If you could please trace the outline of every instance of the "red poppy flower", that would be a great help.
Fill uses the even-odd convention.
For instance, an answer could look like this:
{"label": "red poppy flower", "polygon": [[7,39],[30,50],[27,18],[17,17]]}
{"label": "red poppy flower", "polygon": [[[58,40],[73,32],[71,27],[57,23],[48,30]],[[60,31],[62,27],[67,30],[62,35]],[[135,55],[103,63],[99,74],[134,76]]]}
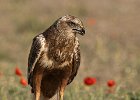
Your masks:
{"label": "red poppy flower", "polygon": [[21,85],[26,86],[28,85],[26,80],[23,78],[21,78],[20,81]]}
{"label": "red poppy flower", "polygon": [[87,85],[92,85],[96,83],[96,78],[88,77],[87,76],[84,80],[84,83]]}
{"label": "red poppy flower", "polygon": [[22,74],[21,70],[17,67],[16,66],[15,73],[16,75],[21,76],[22,76]]}
{"label": "red poppy flower", "polygon": [[114,84],[116,84],[114,80],[109,80],[107,83],[108,87],[112,87],[116,85]]}

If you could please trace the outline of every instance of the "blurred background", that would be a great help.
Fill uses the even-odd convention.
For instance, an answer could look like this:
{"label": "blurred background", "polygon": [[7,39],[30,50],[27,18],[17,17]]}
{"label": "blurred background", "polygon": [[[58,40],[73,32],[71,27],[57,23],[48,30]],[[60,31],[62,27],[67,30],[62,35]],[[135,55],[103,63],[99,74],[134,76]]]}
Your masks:
{"label": "blurred background", "polygon": [[[33,0],[1,0],[0,3],[0,96],[0,100],[6,100],[8,95],[15,98],[10,100],[18,100],[18,97],[13,96],[20,95],[24,95],[24,98],[30,98],[30,88],[28,87],[25,89],[23,87],[19,87],[19,79],[15,75],[15,67],[19,67],[22,71],[22,72],[26,80],[27,65],[27,61],[29,52],[33,37],[47,29],[55,20],[64,15],[69,14],[77,17],[82,20],[86,30],[85,36],[78,36],[80,41],[81,49],[81,58],[82,56],[81,65],[77,76],[72,84],[78,83],[83,84],[83,79],[88,76],[96,77],[99,86],[105,86],[107,80],[111,79],[115,80],[117,84],[123,87],[128,90],[136,91],[140,89],[139,85],[140,81],[139,74],[140,76],[140,34],[140,0],[68,0]],[[29,94],[25,94],[25,90]],[[24,92],[19,92],[19,90],[22,91]],[[80,100],[85,100],[84,98]]]}

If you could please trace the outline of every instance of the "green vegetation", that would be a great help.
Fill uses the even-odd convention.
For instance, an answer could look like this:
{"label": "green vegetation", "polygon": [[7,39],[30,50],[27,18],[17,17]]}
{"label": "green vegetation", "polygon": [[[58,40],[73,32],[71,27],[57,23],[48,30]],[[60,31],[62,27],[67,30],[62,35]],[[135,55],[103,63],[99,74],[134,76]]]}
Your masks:
{"label": "green vegetation", "polygon": [[[39,33],[43,32],[50,25],[58,18],[61,16],[68,14],[74,15],[83,20],[86,29],[86,33],[84,37],[78,36],[80,41],[81,47],[82,58],[81,62],[81,66],[78,74],[73,83],[69,85],[66,89],[64,100],[69,100],[140,100],[140,89],[139,85],[140,81],[139,77],[140,69],[140,28],[139,30],[140,22],[139,20],[140,16],[140,9],[138,0],[126,0],[122,1],[120,0],[116,1],[112,0],[105,0],[101,2],[97,0],[88,0],[90,1],[82,0],[80,2],[76,0],[64,1],[65,0],[57,1],[51,1],[41,0],[37,1],[31,0],[2,0],[0,4],[0,100],[31,100],[32,96],[30,92],[30,87],[21,85],[19,77],[15,75],[15,68],[18,66],[22,71],[24,77],[26,78],[27,64],[27,60],[29,52],[33,37]],[[96,77],[97,81],[93,86],[86,86],[83,81],[86,76]],[[110,88],[107,85],[107,81],[111,79],[116,81],[115,87],[110,92]],[[90,23],[89,21],[95,21]]]}

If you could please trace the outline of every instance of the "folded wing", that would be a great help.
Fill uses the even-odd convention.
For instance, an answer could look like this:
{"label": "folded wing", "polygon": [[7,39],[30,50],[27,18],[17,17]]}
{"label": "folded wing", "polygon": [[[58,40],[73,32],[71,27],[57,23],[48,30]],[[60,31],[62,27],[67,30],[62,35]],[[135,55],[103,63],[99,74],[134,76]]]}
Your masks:
{"label": "folded wing", "polygon": [[72,71],[71,75],[67,84],[70,84],[73,80],[74,78],[77,74],[77,72],[79,68],[80,64],[80,50],[79,46],[80,46],[78,41],[79,40],[75,41],[75,45],[73,58],[73,62]]}
{"label": "folded wing", "polygon": [[39,35],[33,39],[33,41],[30,52],[28,59],[28,84],[32,85],[32,80],[31,82],[32,76],[32,74],[34,73],[32,73],[34,69],[35,65],[39,58],[43,50],[44,50],[45,40],[44,36],[41,34]]}

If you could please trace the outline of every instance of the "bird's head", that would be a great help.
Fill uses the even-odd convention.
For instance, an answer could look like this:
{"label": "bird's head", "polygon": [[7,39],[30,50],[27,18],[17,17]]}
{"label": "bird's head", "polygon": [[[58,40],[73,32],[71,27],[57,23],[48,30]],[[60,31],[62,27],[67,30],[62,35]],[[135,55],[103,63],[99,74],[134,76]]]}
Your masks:
{"label": "bird's head", "polygon": [[76,17],[70,15],[66,15],[62,17],[57,20],[56,23],[58,28],[66,32],[71,33],[78,34],[76,33],[83,35],[85,34],[85,31],[82,21]]}

